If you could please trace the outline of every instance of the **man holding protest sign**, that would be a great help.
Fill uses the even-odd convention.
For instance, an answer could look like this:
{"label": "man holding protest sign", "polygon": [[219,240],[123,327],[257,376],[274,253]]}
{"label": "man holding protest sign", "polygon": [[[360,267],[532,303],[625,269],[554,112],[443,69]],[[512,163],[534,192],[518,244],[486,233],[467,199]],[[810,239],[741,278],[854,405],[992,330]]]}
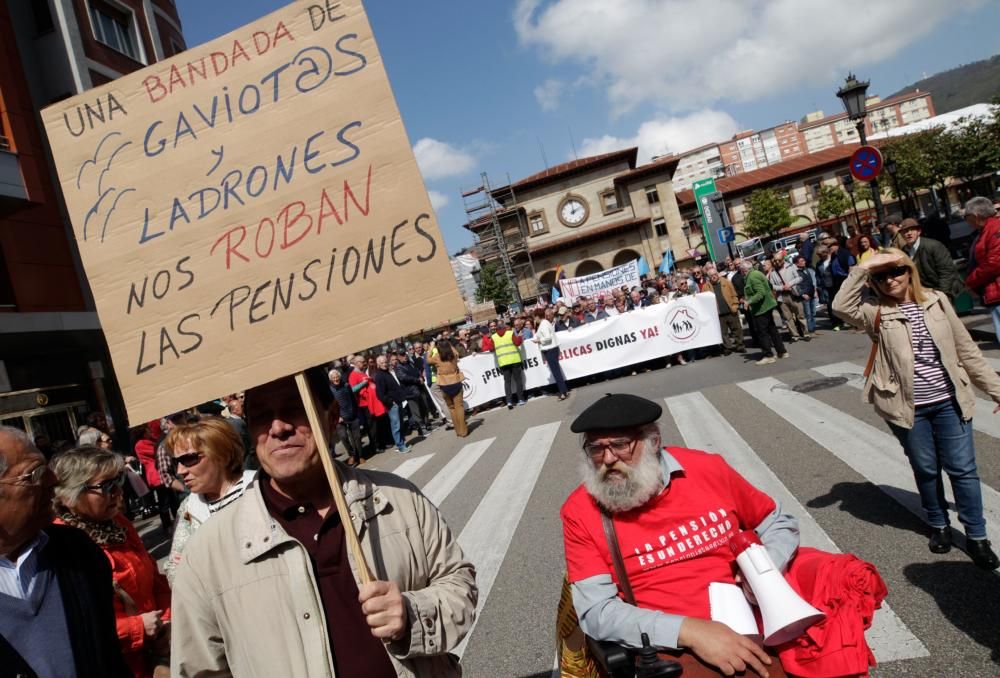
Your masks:
{"label": "man holding protest sign", "polygon": [[[242,498],[207,524],[190,541],[174,584],[172,668],[174,675],[299,676],[460,676],[456,658],[448,654],[471,628],[477,600],[475,573],[436,508],[408,482],[389,474],[337,466],[352,521],[349,527],[340,522],[321,464],[320,450],[295,386],[290,376],[247,391],[248,425],[263,469]],[[345,529],[357,530],[366,561],[374,564],[378,581],[360,585],[359,565],[346,548]],[[322,374],[310,383],[314,399],[328,407],[333,399]]]}

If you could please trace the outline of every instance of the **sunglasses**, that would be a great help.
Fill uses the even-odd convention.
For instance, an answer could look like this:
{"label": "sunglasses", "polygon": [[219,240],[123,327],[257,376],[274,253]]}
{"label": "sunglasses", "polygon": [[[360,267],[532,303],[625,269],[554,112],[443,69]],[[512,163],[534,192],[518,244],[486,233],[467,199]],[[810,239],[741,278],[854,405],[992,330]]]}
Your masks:
{"label": "sunglasses", "polygon": [[188,468],[192,468],[202,461],[203,455],[196,452],[192,452],[183,455],[177,456],[174,459],[177,465],[182,465]]}
{"label": "sunglasses", "polygon": [[113,478],[108,479],[100,483],[92,485],[85,485],[83,489],[104,495],[110,495],[116,490],[122,490],[125,480],[124,474],[121,474]]}
{"label": "sunglasses", "polygon": [[871,278],[877,283],[883,283],[890,278],[897,278],[909,273],[910,270],[908,266],[902,265],[886,270],[877,272],[871,274]]}

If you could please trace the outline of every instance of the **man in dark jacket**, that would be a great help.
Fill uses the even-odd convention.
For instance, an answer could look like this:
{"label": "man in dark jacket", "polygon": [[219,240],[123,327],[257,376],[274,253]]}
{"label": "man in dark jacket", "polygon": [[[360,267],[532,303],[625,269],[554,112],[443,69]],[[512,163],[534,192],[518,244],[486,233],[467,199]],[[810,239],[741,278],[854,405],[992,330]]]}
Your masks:
{"label": "man in dark jacket", "polygon": [[0,425],[0,674],[7,676],[53,676],[60,675],[124,677],[132,675],[124,662],[116,630],[111,570],[106,556],[89,537],[75,528],[51,525],[53,489],[56,481],[43,456],[27,435],[18,429]]}
{"label": "man in dark jacket", "polygon": [[404,350],[397,354],[397,360],[394,370],[395,375],[403,390],[407,405],[409,409],[411,425],[417,429],[419,435],[424,436],[428,425],[425,412],[420,408],[421,402],[422,380],[420,372],[410,361]]}
{"label": "man in dark jacket", "polygon": [[963,290],[964,285],[948,249],[940,241],[927,237],[922,237],[922,228],[915,219],[907,218],[901,223],[900,230],[906,243],[905,250],[916,265],[923,286],[944,292],[952,300]]}
{"label": "man in dark jacket", "polygon": [[393,440],[399,452],[404,454],[410,452],[411,448],[405,444],[401,431],[401,412],[405,397],[404,391],[395,375],[388,368],[388,358],[384,355],[379,355],[376,359],[376,369],[374,379],[377,396],[388,412]]}
{"label": "man in dark jacket", "polygon": [[336,426],[338,437],[343,441],[350,457],[346,463],[351,466],[358,465],[361,461],[361,425],[356,398],[352,388],[338,368],[334,367],[329,372],[330,389],[338,405],[339,412]]}

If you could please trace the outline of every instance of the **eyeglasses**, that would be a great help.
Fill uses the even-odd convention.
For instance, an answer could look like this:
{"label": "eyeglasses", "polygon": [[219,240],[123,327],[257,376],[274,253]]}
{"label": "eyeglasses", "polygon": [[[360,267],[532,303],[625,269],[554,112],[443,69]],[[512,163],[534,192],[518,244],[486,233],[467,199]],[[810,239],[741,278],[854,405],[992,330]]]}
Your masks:
{"label": "eyeglasses", "polygon": [[0,484],[19,485],[36,486],[41,485],[48,469],[48,465],[42,464],[37,466],[28,472],[10,479],[0,479]]}
{"label": "eyeglasses", "polygon": [[83,489],[103,495],[109,495],[113,493],[117,490],[122,490],[125,480],[124,473],[117,476],[93,485],[85,485]]}
{"label": "eyeglasses", "polygon": [[637,439],[618,439],[603,443],[588,443],[583,446],[584,451],[593,459],[603,458],[606,450],[610,450],[612,454],[622,460],[630,459],[634,451],[635,446],[638,441]]}
{"label": "eyeglasses", "polygon": [[191,468],[197,465],[202,460],[203,456],[202,454],[196,452],[193,452],[178,456],[174,458],[177,465],[182,465],[187,468]]}
{"label": "eyeglasses", "polygon": [[886,270],[877,272],[871,274],[871,278],[877,283],[884,283],[890,278],[897,278],[909,273],[910,271],[909,266],[902,265]]}

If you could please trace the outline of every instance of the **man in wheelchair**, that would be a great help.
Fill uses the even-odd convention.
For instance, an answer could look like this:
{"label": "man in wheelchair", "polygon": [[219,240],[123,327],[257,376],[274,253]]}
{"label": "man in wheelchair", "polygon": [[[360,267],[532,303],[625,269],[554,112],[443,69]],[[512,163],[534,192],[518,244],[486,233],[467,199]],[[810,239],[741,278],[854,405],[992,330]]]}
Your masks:
{"label": "man in wheelchair", "polygon": [[[774,564],[783,572],[798,561],[809,561],[800,571],[805,581],[799,581],[787,571],[786,578],[799,595],[828,615],[827,619],[778,649],[783,666],[797,675],[864,675],[874,660],[862,634],[887,591],[873,567],[851,556],[827,554],[810,549],[799,550],[798,519],[783,512],[777,502],[742,478],[720,455],[675,447],[663,447],[657,423],[663,409],[652,401],[626,394],[609,394],[591,405],[572,423],[571,431],[582,434],[584,455],[582,461],[583,483],[571,494],[561,509],[565,550],[573,602],[582,631],[593,639],[613,641],[631,648],[641,648],[643,633],[656,648],[687,650],[725,675],[748,670],[764,677],[773,660],[756,641],[712,619],[708,593],[711,582],[741,585],[753,604],[753,594],[740,577],[728,541],[745,529],[756,533]],[[843,590],[857,585],[859,569],[864,572],[864,591]]]}

